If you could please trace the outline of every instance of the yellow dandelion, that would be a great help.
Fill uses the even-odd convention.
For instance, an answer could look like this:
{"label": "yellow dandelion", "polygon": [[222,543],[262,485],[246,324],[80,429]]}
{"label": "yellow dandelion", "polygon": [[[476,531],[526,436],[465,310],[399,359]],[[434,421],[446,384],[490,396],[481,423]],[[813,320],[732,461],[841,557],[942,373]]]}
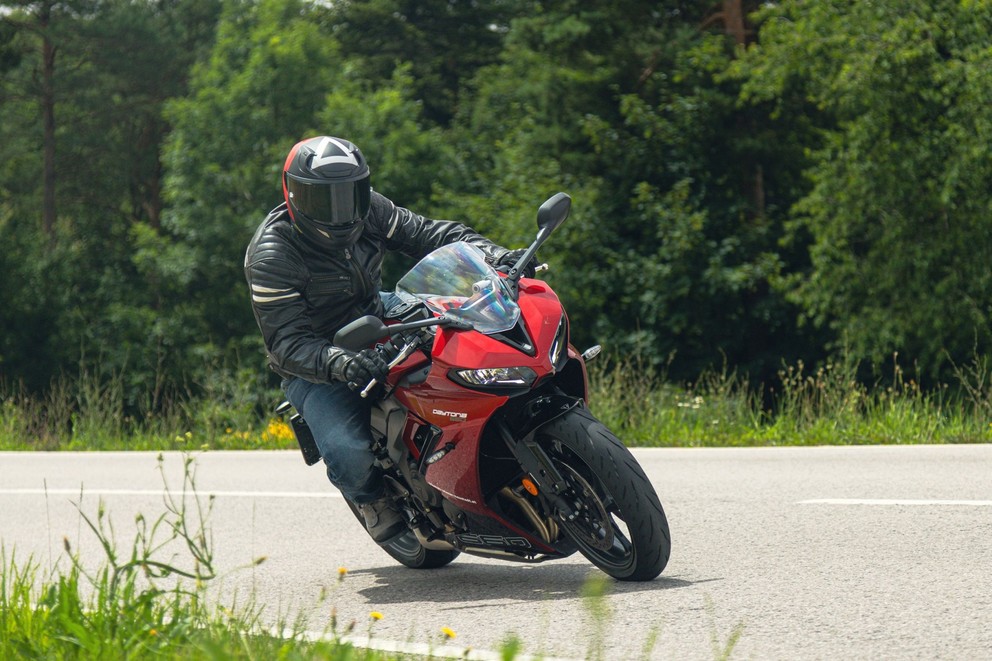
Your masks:
{"label": "yellow dandelion", "polygon": [[347,574],[348,570],[346,568],[342,566],[343,567],[339,567],[337,571],[338,575],[338,580],[341,581],[344,579]]}
{"label": "yellow dandelion", "polygon": [[153,628],[148,631],[149,636],[154,637],[158,636],[158,631]]}
{"label": "yellow dandelion", "polygon": [[378,621],[382,619],[384,617],[382,613],[377,611],[372,611],[369,615],[370,618],[374,621]]}
{"label": "yellow dandelion", "polygon": [[456,637],[456,633],[451,629],[447,627],[442,627],[441,630],[442,634],[448,639],[453,639]]}

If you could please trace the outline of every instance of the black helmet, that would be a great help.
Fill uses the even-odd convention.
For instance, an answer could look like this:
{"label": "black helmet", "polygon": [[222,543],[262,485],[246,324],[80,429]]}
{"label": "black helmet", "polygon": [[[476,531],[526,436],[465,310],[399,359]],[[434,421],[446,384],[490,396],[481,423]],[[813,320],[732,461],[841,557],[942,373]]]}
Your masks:
{"label": "black helmet", "polygon": [[283,179],[285,199],[294,225],[305,236],[326,247],[348,247],[356,241],[361,232],[371,206],[370,172],[366,160],[358,148],[349,141],[333,137],[323,136],[303,140],[294,146],[285,161]]}

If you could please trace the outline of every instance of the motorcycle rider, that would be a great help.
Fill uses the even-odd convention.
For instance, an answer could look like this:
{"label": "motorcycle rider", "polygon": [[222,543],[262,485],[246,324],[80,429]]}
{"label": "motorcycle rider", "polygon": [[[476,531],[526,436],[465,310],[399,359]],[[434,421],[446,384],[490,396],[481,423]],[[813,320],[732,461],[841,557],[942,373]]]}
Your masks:
{"label": "motorcycle rider", "polygon": [[[388,541],[407,529],[402,516],[386,495],[384,482],[371,451],[370,412],[368,402],[357,393],[372,379],[384,380],[388,369],[385,359],[372,347],[355,353],[333,345],[332,338],[346,324],[369,313],[381,317],[400,301],[393,293],[381,292],[381,266],[386,250],[397,250],[417,259],[443,245],[463,240],[480,248],[496,268],[511,268],[525,251],[502,248],[463,224],[425,218],[397,205],[371,188],[369,166],[359,148],[347,140],[326,136],[304,139],[291,148],[283,168],[284,202],[271,211],[258,228],[247,249],[244,267],[255,318],[261,332],[272,369],[280,375],[288,400],[307,421],[326,467],[327,478],[361,511],[370,535],[378,542]],[[532,277],[534,261],[526,269]]]}

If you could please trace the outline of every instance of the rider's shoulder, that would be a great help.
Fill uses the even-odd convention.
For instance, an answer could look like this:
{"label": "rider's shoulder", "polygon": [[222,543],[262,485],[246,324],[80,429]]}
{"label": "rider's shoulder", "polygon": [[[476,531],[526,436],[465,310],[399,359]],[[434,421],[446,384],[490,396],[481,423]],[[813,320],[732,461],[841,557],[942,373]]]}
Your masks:
{"label": "rider's shoulder", "polygon": [[302,264],[302,259],[294,236],[295,232],[284,203],[271,211],[257,228],[246,252],[245,267],[262,266],[267,263],[280,262],[286,265]]}
{"label": "rider's shoulder", "polygon": [[387,229],[396,212],[397,205],[393,201],[381,194],[373,190],[371,197],[370,211],[367,222],[368,229],[382,233]]}

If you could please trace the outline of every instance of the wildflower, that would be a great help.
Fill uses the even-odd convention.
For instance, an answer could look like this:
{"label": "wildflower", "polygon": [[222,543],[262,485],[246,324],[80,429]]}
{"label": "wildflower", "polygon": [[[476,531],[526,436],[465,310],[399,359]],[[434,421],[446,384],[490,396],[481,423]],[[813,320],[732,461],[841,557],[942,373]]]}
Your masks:
{"label": "wildflower", "polygon": [[293,439],[294,435],[291,427],[284,421],[280,419],[273,419],[268,422],[266,429],[262,434],[263,441],[288,441]]}
{"label": "wildflower", "polygon": [[378,621],[382,619],[384,617],[382,613],[377,611],[372,611],[369,615],[370,618],[374,621]]}
{"label": "wildflower", "polygon": [[453,639],[456,637],[456,633],[448,627],[442,627],[441,630],[442,634],[448,639]]}
{"label": "wildflower", "polygon": [[343,566],[338,568],[338,582],[343,581],[346,575],[348,570],[344,567]]}
{"label": "wildflower", "polygon": [[154,637],[158,636],[158,630],[153,628],[148,631],[149,636]]}

